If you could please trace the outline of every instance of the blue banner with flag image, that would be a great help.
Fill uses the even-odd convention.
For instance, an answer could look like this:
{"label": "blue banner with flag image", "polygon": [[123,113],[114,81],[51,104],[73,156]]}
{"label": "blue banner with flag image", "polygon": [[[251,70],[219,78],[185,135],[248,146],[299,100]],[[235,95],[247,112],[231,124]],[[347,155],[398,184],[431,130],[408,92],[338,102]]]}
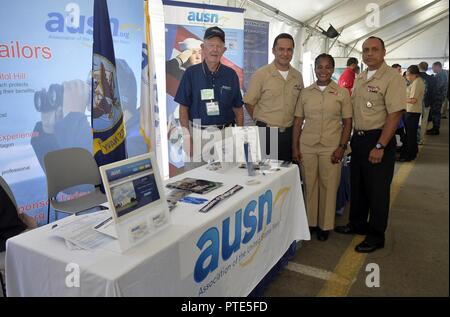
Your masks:
{"label": "blue banner with flag image", "polygon": [[93,133],[93,154],[99,166],[121,160],[126,158],[125,136],[126,136],[117,80],[116,68],[114,50],[107,4],[106,0],[95,0],[94,5],[93,51],[92,78],[91,116]]}

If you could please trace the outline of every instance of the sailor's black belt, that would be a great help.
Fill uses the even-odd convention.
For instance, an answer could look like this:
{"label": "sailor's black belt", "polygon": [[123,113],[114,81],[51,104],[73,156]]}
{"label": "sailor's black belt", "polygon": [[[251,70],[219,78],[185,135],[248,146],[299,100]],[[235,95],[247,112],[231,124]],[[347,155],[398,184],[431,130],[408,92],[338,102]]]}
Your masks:
{"label": "sailor's black belt", "polygon": [[[290,127],[274,127],[272,128],[277,128],[281,134],[282,133],[289,132],[292,127],[292,126]],[[262,121],[256,120],[255,122],[256,126],[261,127],[268,127],[268,124]]]}
{"label": "sailor's black belt", "polygon": [[194,128],[200,128],[202,130],[210,128],[214,127],[212,128],[220,129],[220,130],[224,128],[234,126],[235,123],[233,122],[228,123],[215,125],[193,125]]}
{"label": "sailor's black belt", "polygon": [[361,137],[371,135],[380,133],[383,130],[379,129],[374,129],[372,130],[354,130],[354,132],[353,134]]}

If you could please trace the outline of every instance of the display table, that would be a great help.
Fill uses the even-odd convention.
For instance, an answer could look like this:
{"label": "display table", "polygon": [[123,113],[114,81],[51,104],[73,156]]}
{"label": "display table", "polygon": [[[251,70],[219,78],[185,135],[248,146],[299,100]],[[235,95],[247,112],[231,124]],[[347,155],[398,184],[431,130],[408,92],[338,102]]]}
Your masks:
{"label": "display table", "polygon": [[[7,243],[6,266],[7,296],[247,296],[276,263],[295,240],[309,240],[310,237],[300,184],[299,171],[295,165],[270,174],[248,177],[245,169],[233,168],[224,173],[210,171],[202,167],[172,178],[169,182],[187,177],[199,178],[222,182],[224,186],[203,196],[209,200],[238,184],[245,187],[206,213],[197,212],[203,205],[180,203],[171,213],[171,225],[149,240],[121,254],[108,245],[91,251],[81,250],[69,250],[62,239],[52,235],[52,223],[9,239]],[[260,184],[252,185],[245,184],[250,179],[259,180]],[[67,217],[55,223],[67,221]]]}

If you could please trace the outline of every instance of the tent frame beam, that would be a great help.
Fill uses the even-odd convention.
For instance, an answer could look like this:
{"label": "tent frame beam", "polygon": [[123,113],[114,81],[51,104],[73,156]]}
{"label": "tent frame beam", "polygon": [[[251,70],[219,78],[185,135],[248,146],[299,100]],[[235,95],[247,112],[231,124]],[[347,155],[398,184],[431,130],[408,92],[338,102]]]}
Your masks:
{"label": "tent frame beam", "polygon": [[306,21],[305,23],[308,25],[310,25],[310,24],[318,19],[320,19],[325,15],[333,11],[342,6],[352,0],[341,0],[335,4],[325,9]]}
{"label": "tent frame beam", "polygon": [[380,31],[400,22],[421,12],[441,1],[442,0],[435,0],[423,6],[401,17],[374,30],[346,44],[350,45],[368,37],[379,32]]}
{"label": "tent frame beam", "polygon": [[[345,29],[365,19],[370,12],[367,13],[351,21],[340,27],[340,29]],[[392,0],[388,2],[379,7],[380,12],[385,8],[399,1],[400,0]]]}
{"label": "tent frame beam", "polygon": [[[298,20],[297,20],[291,16],[267,4],[260,0],[248,0],[248,2],[250,2],[258,6],[284,18],[303,27],[320,35],[321,36],[325,37],[321,32],[314,28]],[[341,42],[338,41],[338,43],[346,47],[349,47],[349,45],[345,43]],[[362,53],[358,51],[361,55]],[[349,0],[345,0],[343,1],[347,1]]]}
{"label": "tent frame beam", "polygon": [[397,42],[403,40],[403,39],[407,39],[407,41],[405,41],[400,44],[394,48],[386,52],[386,55],[390,53],[391,53],[404,45],[410,40],[417,37],[418,36],[436,25],[437,24],[448,17],[448,13],[446,16],[424,27],[423,27],[421,31],[417,31],[402,38],[398,40],[397,41]]}
{"label": "tent frame beam", "polygon": [[[447,18],[448,17],[448,13],[443,16],[442,15],[443,14],[449,11],[445,10],[436,15],[429,19],[415,26],[415,28],[421,26],[420,28],[413,30],[415,31],[409,32],[406,30],[398,34],[397,34],[385,41],[385,46],[388,47],[398,43],[398,42],[403,40],[404,39],[414,35],[429,27],[429,26],[433,26],[438,23]],[[432,20],[440,16],[441,16],[438,20],[432,21],[430,24],[430,20]]]}

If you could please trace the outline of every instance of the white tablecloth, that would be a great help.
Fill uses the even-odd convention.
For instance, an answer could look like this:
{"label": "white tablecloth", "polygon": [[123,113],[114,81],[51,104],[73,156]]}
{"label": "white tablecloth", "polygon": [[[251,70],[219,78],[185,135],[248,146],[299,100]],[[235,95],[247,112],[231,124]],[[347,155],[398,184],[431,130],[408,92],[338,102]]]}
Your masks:
{"label": "white tablecloth", "polygon": [[[262,182],[256,185],[245,185],[249,178],[245,169],[234,168],[225,173],[212,172],[203,167],[175,177],[169,182],[186,177],[193,177],[223,182],[224,186],[209,193],[204,197],[211,199],[237,184],[244,186],[244,188],[206,213],[197,212],[202,205],[180,203],[171,213],[172,225],[147,241],[121,254],[106,246],[93,251],[79,250],[72,251],[67,248],[63,240],[51,234],[53,223],[25,233],[8,240],[6,259],[7,290],[8,296],[247,296],[263,277],[278,261],[294,240],[309,240],[310,238],[301,189],[298,168],[293,166],[268,175],[260,175],[251,178]],[[74,280],[72,263],[79,268],[79,285]],[[235,228],[241,228],[236,233]]]}

